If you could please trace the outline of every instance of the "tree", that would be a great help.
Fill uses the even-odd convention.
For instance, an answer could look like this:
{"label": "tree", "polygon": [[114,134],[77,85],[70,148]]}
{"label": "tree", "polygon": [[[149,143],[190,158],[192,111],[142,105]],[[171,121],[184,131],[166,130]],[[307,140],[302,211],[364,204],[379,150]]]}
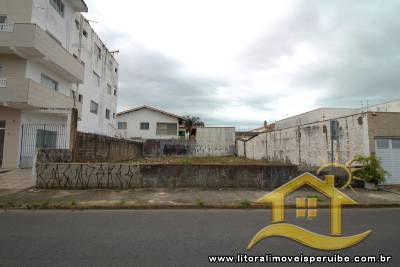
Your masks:
{"label": "tree", "polygon": [[192,137],[190,136],[194,135],[193,130],[195,127],[204,127],[204,122],[201,121],[199,117],[188,116],[184,116],[183,118],[184,122],[184,125],[187,133],[189,133],[189,137]]}

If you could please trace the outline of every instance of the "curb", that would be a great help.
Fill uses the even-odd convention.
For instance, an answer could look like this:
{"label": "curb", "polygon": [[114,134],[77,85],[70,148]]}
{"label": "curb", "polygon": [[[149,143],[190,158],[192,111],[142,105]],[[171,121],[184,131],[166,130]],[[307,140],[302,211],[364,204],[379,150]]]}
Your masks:
{"label": "curb", "polygon": [[[218,209],[237,209],[244,210],[271,209],[271,205],[264,205],[252,204],[248,206],[244,206],[239,204],[212,204],[208,205],[188,204],[177,204],[173,205],[169,204],[155,204],[146,205],[148,204],[128,205],[87,205],[51,204],[42,205],[30,204],[6,204],[0,203],[0,209],[7,210],[164,210],[174,210],[191,209],[195,210]],[[372,203],[370,204],[359,204],[343,207],[344,209],[365,208],[400,208],[400,203]],[[317,208],[326,209],[330,208],[330,205],[326,204],[321,204]],[[285,209],[296,209],[295,204],[285,205]]]}

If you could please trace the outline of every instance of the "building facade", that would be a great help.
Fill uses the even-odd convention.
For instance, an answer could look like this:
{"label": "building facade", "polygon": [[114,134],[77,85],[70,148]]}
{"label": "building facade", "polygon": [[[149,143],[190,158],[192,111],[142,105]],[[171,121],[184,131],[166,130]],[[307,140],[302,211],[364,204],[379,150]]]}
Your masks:
{"label": "building facade", "polygon": [[30,167],[35,150],[42,147],[61,148],[68,148],[70,144],[70,131],[73,107],[78,109],[78,130],[107,135],[116,135],[115,121],[118,75],[118,65],[112,54],[107,49],[84,18],[81,12],[87,12],[88,8],[83,0],[0,0],[0,167],[7,168]]}
{"label": "building facade", "polygon": [[127,139],[178,139],[180,135],[184,134],[184,129],[182,133],[179,126],[183,124],[183,117],[148,106],[140,106],[142,107],[135,108],[118,113],[117,118],[118,136]]}

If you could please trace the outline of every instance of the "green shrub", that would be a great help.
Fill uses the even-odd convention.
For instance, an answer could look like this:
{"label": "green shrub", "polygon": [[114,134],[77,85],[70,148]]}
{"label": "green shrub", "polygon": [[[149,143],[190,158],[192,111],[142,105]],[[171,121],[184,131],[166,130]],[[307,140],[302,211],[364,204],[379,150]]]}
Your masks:
{"label": "green shrub", "polygon": [[374,155],[368,156],[357,155],[356,157],[355,155],[354,161],[359,163],[362,167],[361,169],[354,172],[354,175],[364,180],[364,181],[372,183],[377,184],[381,183],[385,181],[385,174],[389,174],[382,168],[380,160]]}

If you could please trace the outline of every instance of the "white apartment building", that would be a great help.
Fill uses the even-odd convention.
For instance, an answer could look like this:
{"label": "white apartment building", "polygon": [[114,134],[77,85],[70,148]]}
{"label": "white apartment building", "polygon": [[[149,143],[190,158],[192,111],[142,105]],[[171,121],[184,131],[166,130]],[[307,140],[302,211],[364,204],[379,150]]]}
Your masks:
{"label": "white apartment building", "polygon": [[78,111],[78,130],[112,136],[116,134],[115,116],[117,103],[118,65],[113,56],[90,26],[88,22],[80,12],[87,12],[88,8],[83,0],[0,0],[0,167],[7,168],[30,167],[32,163],[32,158],[37,148],[68,148],[70,144],[71,109],[75,107]]}
{"label": "white apartment building", "polygon": [[119,137],[127,139],[177,139],[181,136],[183,139],[185,136],[185,129],[180,128],[183,122],[183,117],[162,110],[147,106],[142,106],[121,112],[117,114],[118,132]]}

